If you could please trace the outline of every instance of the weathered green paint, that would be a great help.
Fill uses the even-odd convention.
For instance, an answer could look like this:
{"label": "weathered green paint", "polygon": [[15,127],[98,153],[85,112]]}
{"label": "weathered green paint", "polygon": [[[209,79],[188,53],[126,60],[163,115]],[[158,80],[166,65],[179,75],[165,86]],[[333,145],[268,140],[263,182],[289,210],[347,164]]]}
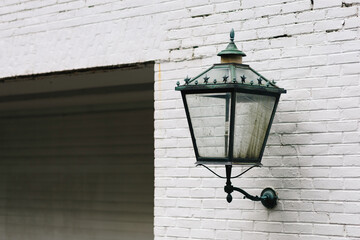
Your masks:
{"label": "weathered green paint", "polygon": [[221,52],[216,55],[220,56],[229,55],[233,55],[246,56],[246,54],[238,49],[235,43],[234,42],[234,35],[235,37],[234,29],[232,29],[230,33],[230,42],[226,48],[226,49],[221,51]]}
{"label": "weathered green paint", "polygon": [[[265,147],[280,96],[282,93],[286,93],[286,90],[275,85],[274,81],[270,81],[250,67],[248,64],[226,63],[224,64],[215,64],[210,68],[201,73],[194,78],[185,77],[185,85],[178,85],[174,90],[181,91],[185,108],[197,162],[197,164],[223,164],[227,165],[238,164],[261,164],[261,160]],[[201,94],[203,93],[229,93],[233,99],[230,114],[229,150],[229,156],[223,158],[203,157],[199,156],[196,141],[186,100],[186,94]],[[235,93],[245,93],[259,95],[272,96],[276,98],[275,102],[269,123],[259,157],[254,159],[252,158],[234,158],[232,153],[234,141],[235,107]],[[220,69],[225,69],[231,75],[226,77],[226,81],[218,81],[215,79],[211,79],[207,76],[212,76],[211,72]],[[242,69],[253,77],[250,79],[245,75],[236,76],[237,69]],[[228,77],[232,80],[228,82],[227,77]],[[254,80],[254,76],[257,76]]]}

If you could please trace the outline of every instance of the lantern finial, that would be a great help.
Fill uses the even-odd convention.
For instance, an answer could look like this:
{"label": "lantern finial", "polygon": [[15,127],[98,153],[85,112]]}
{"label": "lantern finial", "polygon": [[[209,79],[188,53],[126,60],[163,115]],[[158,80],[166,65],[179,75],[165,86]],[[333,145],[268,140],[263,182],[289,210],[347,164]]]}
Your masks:
{"label": "lantern finial", "polygon": [[230,42],[226,48],[219,53],[218,52],[218,56],[221,56],[221,62],[224,63],[242,63],[242,57],[247,55],[245,53],[239,50],[234,42],[235,33],[233,28],[232,30],[231,28],[230,35]]}
{"label": "lantern finial", "polygon": [[231,42],[234,42],[234,38],[235,34],[233,27],[230,32],[230,38]]}

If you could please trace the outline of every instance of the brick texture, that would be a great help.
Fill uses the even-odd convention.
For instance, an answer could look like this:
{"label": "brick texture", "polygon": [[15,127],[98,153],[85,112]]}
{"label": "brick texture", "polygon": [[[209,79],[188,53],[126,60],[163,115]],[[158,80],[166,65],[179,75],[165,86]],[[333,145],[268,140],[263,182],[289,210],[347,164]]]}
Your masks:
{"label": "brick texture", "polygon": [[[260,1],[246,0],[151,0],[147,1],[135,0],[57,0],[42,1],[38,0],[14,1],[6,0],[0,2],[0,77],[6,77],[29,74],[148,61],[155,61],[155,177],[154,236],[155,240],[176,239],[200,239],[337,240],[360,239],[360,142],[360,56],[359,52],[360,38],[359,1],[342,0],[315,0],[311,1],[279,0]],[[217,178],[205,169],[194,166],[194,154],[180,94],[174,91],[175,83],[187,76],[194,76],[220,60],[215,54],[223,49],[228,41],[228,33],[231,28],[235,29],[237,46],[247,54],[243,61],[270,79],[276,79],[280,86],[289,90],[281,99],[263,160],[263,168],[252,170],[232,183],[236,186],[242,187],[253,194],[259,194],[264,187],[271,186],[277,190],[280,198],[278,206],[273,210],[267,210],[261,204],[242,199],[242,195],[234,193],[234,201],[228,205],[223,189],[224,181]],[[224,174],[224,167],[214,167],[215,171]],[[244,169],[237,167],[233,171],[237,173]]]}

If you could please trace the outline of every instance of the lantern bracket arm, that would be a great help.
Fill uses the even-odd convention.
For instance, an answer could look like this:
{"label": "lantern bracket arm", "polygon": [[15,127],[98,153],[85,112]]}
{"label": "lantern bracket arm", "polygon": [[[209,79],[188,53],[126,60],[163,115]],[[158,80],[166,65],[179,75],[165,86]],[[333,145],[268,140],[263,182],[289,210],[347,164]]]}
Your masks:
{"label": "lantern bracket arm", "polygon": [[[257,165],[254,165],[250,167],[244,171],[239,174],[235,176],[230,176],[231,179],[237,178],[241,176],[250,170],[255,167],[261,167],[261,165],[259,164],[255,164]],[[195,166],[202,166],[206,168],[208,170],[215,175],[220,178],[224,179],[228,178],[226,176],[222,176],[218,174],[214,171],[210,169],[210,168],[203,164],[198,164]]]}
{"label": "lantern bracket arm", "polygon": [[[244,199],[246,198],[251,200],[254,201],[260,201],[266,197],[262,196],[260,197],[256,196],[258,195],[254,196],[250,194],[244,190],[240,188],[236,187],[234,187],[230,184],[231,185],[226,185],[224,188],[225,192],[229,194],[230,194],[234,191],[236,191],[242,193],[244,195]],[[227,198],[229,201],[229,196]]]}
{"label": "lantern bracket arm", "polygon": [[265,196],[258,197],[257,195],[255,196],[252,195],[248,193],[244,190],[240,188],[236,187],[233,187],[234,191],[237,191],[243,194],[245,199],[246,198],[247,198],[253,201],[260,201],[266,198]]}
{"label": "lantern bracket arm", "polygon": [[230,203],[233,199],[231,194],[234,190],[235,191],[242,193],[244,196],[244,198],[247,198],[253,201],[261,201],[264,206],[269,209],[274,208],[277,204],[278,197],[275,191],[271,188],[265,188],[261,193],[260,197],[256,195],[255,197],[244,190],[240,188],[232,186],[231,179],[231,173],[232,165],[226,165],[226,180],[227,178],[226,184],[224,188],[224,190],[227,194],[227,202]]}
{"label": "lantern bracket arm", "polygon": [[261,201],[261,202],[266,208],[270,209],[274,208],[277,204],[278,197],[275,191],[271,188],[265,188],[261,193],[260,197],[256,195],[257,196],[254,196],[242,189],[237,187],[233,187],[232,185],[227,183],[225,187],[224,186],[224,190],[227,194],[227,201],[229,204],[232,200],[232,195],[230,194],[234,191],[240,192],[244,195],[244,199],[246,198],[251,200],[254,201]]}

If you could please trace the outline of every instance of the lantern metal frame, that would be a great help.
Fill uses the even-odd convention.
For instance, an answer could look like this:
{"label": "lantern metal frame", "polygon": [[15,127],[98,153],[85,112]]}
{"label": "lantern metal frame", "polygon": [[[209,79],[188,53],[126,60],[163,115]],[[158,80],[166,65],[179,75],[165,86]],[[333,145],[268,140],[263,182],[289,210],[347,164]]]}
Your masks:
{"label": "lantern metal frame", "polygon": [[[181,91],[183,101],[191,136],[197,162],[195,164],[253,164],[260,165],[263,154],[270,130],[275,114],[281,93],[286,93],[285,89],[274,87],[275,85],[248,66],[250,65],[232,63],[230,64],[215,64],[209,69],[200,74],[196,78],[191,79],[184,85],[175,87],[175,90]],[[191,118],[186,97],[187,94],[204,94],[207,93],[230,93],[231,97],[230,114],[229,112],[230,119],[228,157],[203,157],[199,155],[199,153],[194,132]],[[275,101],[266,133],[261,149],[260,154],[258,158],[234,158],[233,155],[234,133],[236,99],[236,93],[245,93],[257,95],[262,95],[275,97]],[[212,69],[216,69],[219,68],[226,68],[230,69],[232,82],[220,83],[192,84],[192,83]],[[269,85],[265,84],[259,85],[239,83],[235,75],[235,67],[240,67],[245,69],[249,69],[261,77],[261,79],[270,84]],[[268,86],[272,84],[272,88]]]}
{"label": "lantern metal frame", "polygon": [[[226,183],[224,190],[227,194],[227,201],[230,203],[232,199],[231,193],[235,191],[242,193],[244,197],[254,201],[261,201],[264,206],[268,208],[273,208],[276,206],[278,197],[275,191],[271,188],[266,188],[261,192],[260,197],[251,195],[244,190],[240,188],[232,186],[231,181],[231,177],[232,165],[253,165],[248,169],[235,177],[240,176],[255,166],[261,166],[261,161],[280,97],[281,93],[286,93],[286,90],[275,85],[275,81],[270,81],[246,64],[242,64],[242,56],[247,56],[242,51],[238,50],[234,42],[234,30],[230,31],[230,42],[225,50],[221,51],[218,55],[222,57],[222,63],[214,65],[192,79],[185,77],[185,84],[181,85],[179,81],[174,89],[181,92],[182,98],[185,110],[195,154],[197,165],[202,165],[219,177],[226,178]],[[193,94],[207,94],[210,93],[230,93],[230,104],[226,101],[225,119],[229,118],[229,132],[228,139],[225,139],[226,157],[208,157],[200,156],[192,121],[186,96]],[[273,107],[259,154],[257,158],[234,158],[235,117],[236,113],[236,98],[238,93],[242,93],[255,95],[270,96],[275,98]],[[226,69],[228,74],[223,77],[223,81],[218,83],[216,78],[209,82],[207,75],[212,70],[218,69]],[[225,165],[226,171],[226,177],[221,177],[203,164],[218,164]],[[237,76],[237,68],[251,73],[252,77],[256,76],[258,78],[245,81],[246,76]],[[259,84],[253,84],[255,80]]]}

